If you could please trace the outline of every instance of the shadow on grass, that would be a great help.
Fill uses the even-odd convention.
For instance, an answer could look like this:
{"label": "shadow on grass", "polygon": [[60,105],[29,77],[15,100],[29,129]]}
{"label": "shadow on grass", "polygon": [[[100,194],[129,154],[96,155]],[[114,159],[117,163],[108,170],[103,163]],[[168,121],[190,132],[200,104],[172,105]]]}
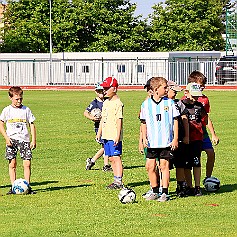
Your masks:
{"label": "shadow on grass", "polygon": [[47,192],[56,191],[58,190],[71,189],[85,187],[92,186],[89,184],[84,184],[80,185],[69,186],[53,187],[49,187],[42,189],[37,189],[34,191]]}
{"label": "shadow on grass", "polygon": [[[213,192],[216,194],[229,192],[233,192],[233,191],[237,190],[237,184],[224,184],[226,185],[221,185],[219,190],[217,192]],[[206,192],[206,190],[204,194],[212,194],[212,192]]]}
{"label": "shadow on grass", "polygon": [[122,169],[132,169],[138,168],[142,168],[146,167],[141,165],[139,166],[126,166]]}
{"label": "shadow on grass", "polygon": [[[44,185],[55,183],[58,183],[60,181],[44,181],[40,182],[33,182],[29,185],[31,186]],[[9,183],[8,185],[2,186],[0,186],[0,188],[4,188],[11,187],[11,186]]]}
{"label": "shadow on grass", "polygon": [[[150,184],[148,180],[144,181],[131,183],[129,183],[125,186],[131,187],[134,187],[148,185]],[[175,181],[174,177],[173,179],[172,177],[170,181]]]}

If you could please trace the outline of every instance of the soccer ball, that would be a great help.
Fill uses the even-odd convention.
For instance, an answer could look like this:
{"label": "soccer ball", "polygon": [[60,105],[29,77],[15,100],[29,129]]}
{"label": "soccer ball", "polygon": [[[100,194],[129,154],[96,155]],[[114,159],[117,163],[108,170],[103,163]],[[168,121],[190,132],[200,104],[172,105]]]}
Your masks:
{"label": "soccer ball", "polygon": [[132,189],[128,188],[124,188],[119,192],[118,197],[121,203],[126,204],[126,203],[130,203],[134,202],[136,198],[136,194],[135,193]]}
{"label": "soccer ball", "polygon": [[12,187],[12,192],[15,194],[27,194],[29,188],[29,184],[25,179],[19,178],[21,179],[16,179],[13,184]]}
{"label": "soccer ball", "polygon": [[99,108],[95,108],[90,112],[91,116],[92,116],[100,119],[101,117],[101,110]]}
{"label": "soccer ball", "polygon": [[211,176],[213,177],[209,177],[205,179],[203,183],[206,191],[209,192],[214,192],[220,189],[220,180],[218,178]]}

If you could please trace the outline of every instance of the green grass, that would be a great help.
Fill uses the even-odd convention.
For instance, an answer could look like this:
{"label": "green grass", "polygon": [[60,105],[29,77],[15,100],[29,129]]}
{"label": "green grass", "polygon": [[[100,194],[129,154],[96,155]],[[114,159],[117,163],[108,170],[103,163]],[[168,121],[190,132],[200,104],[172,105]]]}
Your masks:
{"label": "green grass", "polygon": [[[220,138],[220,144],[215,147],[216,155],[216,163],[213,175],[220,179],[222,187],[216,194],[204,193],[203,197],[192,197],[177,199],[173,196],[173,200],[165,203],[159,203],[155,201],[146,201],[140,196],[149,189],[143,158],[138,152],[139,121],[138,116],[140,105],[147,94],[143,91],[120,91],[119,95],[125,106],[124,111],[124,140],[123,147],[124,183],[134,189],[137,195],[137,201],[132,204],[122,205],[117,198],[118,191],[108,191],[104,187],[113,181],[113,174],[100,171],[103,165],[102,159],[98,160],[94,170],[85,171],[85,160],[94,154],[99,147],[94,140],[95,136],[92,122],[88,121],[83,115],[84,110],[94,97],[94,92],[90,91],[24,91],[24,104],[30,107],[36,117],[37,139],[37,149],[33,152],[34,157],[32,164],[32,188],[37,191],[37,195],[5,195],[9,188],[8,164],[4,158],[5,142],[1,136],[0,141],[0,177],[1,183],[0,196],[0,236],[111,236],[216,236],[237,236],[237,210],[236,206],[237,190],[236,168],[237,100],[236,91],[207,91],[211,104],[211,116],[217,133]],[[6,91],[0,91],[0,110],[10,103]],[[174,194],[176,185],[175,178],[175,171],[171,170],[170,194]],[[18,157],[17,178],[23,177],[22,161]],[[206,157],[203,153],[203,163],[205,167]],[[202,173],[204,178],[205,169],[203,168]]]}

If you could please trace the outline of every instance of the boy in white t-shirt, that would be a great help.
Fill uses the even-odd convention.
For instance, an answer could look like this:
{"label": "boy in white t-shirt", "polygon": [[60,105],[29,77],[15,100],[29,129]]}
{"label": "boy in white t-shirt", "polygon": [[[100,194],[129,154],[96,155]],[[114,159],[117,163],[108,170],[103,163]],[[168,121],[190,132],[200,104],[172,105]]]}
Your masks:
{"label": "boy in white t-shirt", "polygon": [[[24,173],[24,177],[30,185],[31,168],[32,150],[36,148],[36,129],[34,124],[35,118],[30,109],[22,104],[23,98],[23,92],[21,88],[16,86],[12,86],[8,91],[9,97],[11,101],[11,105],[4,108],[0,116],[0,131],[6,141],[6,158],[9,162],[9,173],[11,184],[16,180],[16,158],[18,150],[23,161]],[[27,194],[35,194],[35,192],[30,187]],[[30,143],[30,135],[28,131],[28,126],[30,127],[31,137],[32,141]],[[12,189],[6,194],[13,194]],[[6,129],[5,131],[4,124],[6,122]]]}

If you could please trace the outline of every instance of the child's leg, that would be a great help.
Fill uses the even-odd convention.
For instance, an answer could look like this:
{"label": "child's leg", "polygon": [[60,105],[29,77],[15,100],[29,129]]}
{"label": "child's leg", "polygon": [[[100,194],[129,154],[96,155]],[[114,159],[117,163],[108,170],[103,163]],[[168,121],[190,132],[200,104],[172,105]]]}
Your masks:
{"label": "child's leg", "polygon": [[164,191],[167,195],[168,194],[168,190],[170,177],[169,166],[169,161],[166,159],[160,159],[160,168],[162,175],[161,181],[162,179],[163,193]]}
{"label": "child's leg", "polygon": [[191,169],[185,169],[184,171],[185,175],[185,179],[188,187],[192,188],[193,187],[192,182],[192,174]]}
{"label": "child's leg", "polygon": [[156,159],[147,159],[146,162],[146,170],[147,170],[150,183],[151,187],[153,188],[158,187],[157,177],[156,166]]}
{"label": "child's leg", "polygon": [[104,166],[109,165],[109,157],[105,155],[103,155],[104,162]]}
{"label": "child's leg", "polygon": [[194,167],[193,170],[194,179],[195,183],[195,187],[200,187],[201,172],[201,167]]}
{"label": "child's leg", "polygon": [[114,176],[114,181],[117,183],[122,184],[123,170],[123,168],[121,158],[120,156],[112,156],[114,157],[110,157],[111,165],[113,170]]}
{"label": "child's leg", "polygon": [[24,177],[26,181],[30,184],[31,169],[31,160],[23,160],[24,173]]}
{"label": "child's leg", "polygon": [[16,179],[16,164],[17,166],[16,158],[9,160],[9,175],[11,183],[12,185],[13,183]]}
{"label": "child's leg", "polygon": [[99,159],[104,153],[104,148],[100,148],[93,157],[92,159],[94,162],[95,163],[97,159]]}
{"label": "child's leg", "polygon": [[211,177],[213,171],[215,160],[215,153],[213,148],[211,149],[205,149],[205,151],[207,155],[206,170],[206,177]]}

